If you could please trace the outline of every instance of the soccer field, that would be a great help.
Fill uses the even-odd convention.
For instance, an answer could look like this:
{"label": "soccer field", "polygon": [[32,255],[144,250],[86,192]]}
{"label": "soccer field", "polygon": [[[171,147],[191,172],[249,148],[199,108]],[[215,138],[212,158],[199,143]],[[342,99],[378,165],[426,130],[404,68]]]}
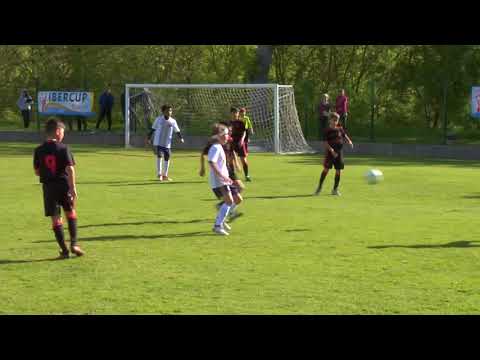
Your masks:
{"label": "soccer field", "polygon": [[[341,197],[330,196],[334,173],[330,172],[320,197],[311,196],[316,187],[322,166],[321,155],[292,155],[252,154],[249,158],[252,179],[244,193],[245,200],[239,209],[243,216],[233,221],[231,235],[227,237],[215,235],[211,230],[216,213],[214,196],[206,178],[198,177],[199,152],[174,151],[169,175],[175,180],[169,184],[156,181],[153,153],[142,149],[125,150],[118,147],[71,146],[77,165],[79,243],[87,256],[60,261],[54,259],[58,253],[49,218],[44,217],[41,188],[32,168],[32,154],[35,144],[0,143],[0,313],[9,314],[473,314],[480,314],[480,239],[478,228],[480,204],[479,163],[467,161],[420,161],[408,159],[346,156],[346,167],[340,183]],[[367,185],[362,175],[371,167],[383,170],[385,181],[377,185]]]}

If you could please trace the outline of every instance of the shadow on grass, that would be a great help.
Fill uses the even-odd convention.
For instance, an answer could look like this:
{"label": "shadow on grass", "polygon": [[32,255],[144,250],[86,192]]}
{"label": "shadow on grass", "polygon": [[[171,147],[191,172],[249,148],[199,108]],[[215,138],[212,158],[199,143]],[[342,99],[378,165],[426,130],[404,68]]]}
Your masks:
{"label": "shadow on grass", "polygon": [[63,259],[53,258],[49,258],[47,259],[28,260],[0,260],[0,265],[14,264],[25,263],[47,262],[54,261],[60,261]]}
{"label": "shadow on grass", "polygon": [[205,183],[205,181],[182,181],[162,182],[157,179],[155,180],[147,180],[140,182],[124,180],[120,181],[78,181],[77,184],[80,185],[107,185],[112,187],[133,186],[159,185],[172,184],[170,185],[182,184]]}
{"label": "shadow on grass", "polygon": [[[133,182],[135,182],[131,180],[123,180],[119,181],[77,181],[76,184],[81,185],[88,185],[105,184],[109,185],[114,184],[129,184]],[[156,180],[150,180],[151,183],[157,183],[160,181]]]}
{"label": "shadow on grass", "polygon": [[466,199],[480,199],[480,193],[478,194],[464,195],[463,198]]}
{"label": "shadow on grass", "polygon": [[[33,157],[34,151],[37,146],[41,145],[41,140],[37,143],[33,143],[11,144],[0,144],[0,155],[5,156],[24,156],[28,155]],[[75,156],[75,154],[79,153],[96,152],[87,148],[79,149],[76,148],[73,152]]]}
{"label": "shadow on grass", "polygon": [[[213,232],[207,231],[201,232],[192,232],[184,233],[168,234],[146,235],[110,235],[91,237],[79,237],[78,242],[86,241],[106,241],[129,240],[140,240],[163,239],[188,238],[190,237],[213,236],[217,236]],[[34,243],[40,243],[55,242],[55,240],[42,240],[38,241],[34,241]]]}
{"label": "shadow on grass", "polygon": [[91,224],[78,226],[78,228],[82,228],[103,227],[116,226],[135,225],[158,224],[190,224],[206,222],[210,222],[213,220],[211,219],[194,219],[196,220],[178,221],[173,220],[157,221],[151,221],[135,222],[113,223]]}
{"label": "shadow on grass", "polygon": [[122,184],[114,184],[108,185],[112,187],[132,186],[136,186],[155,185],[161,186],[168,185],[189,184],[201,183],[205,183],[205,181],[177,181],[165,182],[157,180],[152,180],[149,182],[133,182]]}
{"label": "shadow on grass", "polygon": [[391,245],[371,246],[367,248],[374,249],[398,248],[424,249],[439,248],[465,248],[480,247],[480,245],[472,244],[480,241],[469,241],[464,240],[460,241],[457,241],[444,244],[429,244],[407,245]]}
{"label": "shadow on grass", "polygon": [[[278,199],[297,198],[314,197],[313,192],[312,193],[313,194],[288,195],[268,196],[244,196],[245,201],[246,200],[254,199],[273,200]],[[212,202],[216,202],[220,201],[217,199],[211,198],[209,199],[201,199],[201,201]]]}
{"label": "shadow on grass", "polygon": [[283,231],[287,232],[308,232],[313,230],[310,229],[288,229]]}
{"label": "shadow on grass", "polygon": [[278,199],[295,198],[299,198],[312,197],[314,196],[313,193],[312,194],[308,194],[292,195],[288,195],[268,196],[245,196],[245,199],[260,199],[271,200]]}
{"label": "shadow on grass", "polygon": [[[480,167],[479,161],[469,160],[441,159],[428,159],[428,160],[416,158],[400,157],[361,156],[349,153],[345,154],[346,160],[346,166],[352,165],[377,166],[377,167],[384,166],[394,167],[395,166],[417,166],[421,165],[430,166],[438,165],[443,166],[465,167],[469,168],[474,167]],[[292,155],[292,159],[287,162],[293,164],[312,165],[323,166],[324,154],[322,153],[318,153],[316,154],[312,154]]]}

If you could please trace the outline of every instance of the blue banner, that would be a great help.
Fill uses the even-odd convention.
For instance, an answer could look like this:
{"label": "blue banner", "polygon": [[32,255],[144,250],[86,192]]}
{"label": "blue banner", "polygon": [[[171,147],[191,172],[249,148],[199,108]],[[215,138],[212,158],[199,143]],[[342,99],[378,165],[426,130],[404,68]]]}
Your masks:
{"label": "blue banner", "polygon": [[472,117],[479,118],[480,118],[480,87],[472,87],[471,102],[471,113]]}
{"label": "blue banner", "polygon": [[38,93],[38,110],[40,115],[51,115],[74,116],[82,116],[87,117],[96,116],[93,111],[94,97],[94,92],[74,91],[75,92],[62,91],[42,91]]}

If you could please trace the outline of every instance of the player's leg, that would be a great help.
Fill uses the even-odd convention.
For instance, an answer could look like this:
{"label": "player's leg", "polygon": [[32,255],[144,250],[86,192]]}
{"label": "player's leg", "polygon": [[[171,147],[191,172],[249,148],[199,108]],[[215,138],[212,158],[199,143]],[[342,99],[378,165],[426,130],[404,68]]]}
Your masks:
{"label": "player's leg", "polygon": [[223,186],[215,189],[214,188],[214,192],[221,192],[224,202],[224,203],[220,208],[216,217],[214,226],[213,231],[221,235],[230,235],[223,227],[224,222],[228,214],[233,203],[233,198],[229,186]]}
{"label": "player's leg", "polygon": [[157,176],[161,182],[163,180],[162,173],[163,154],[159,146],[157,146],[153,149],[155,149],[156,158],[156,162]]}
{"label": "player's leg", "polygon": [[235,150],[240,158],[242,165],[246,181],[251,181],[251,179],[249,175],[249,170],[247,158],[248,154],[247,148],[245,142],[241,145],[240,147],[238,143],[236,147],[235,146]]}
{"label": "player's leg", "polygon": [[111,108],[110,108],[106,110],[106,115],[108,123],[108,131],[111,131],[112,121],[112,117]]}
{"label": "player's leg", "polygon": [[168,177],[168,173],[170,162],[171,153],[169,148],[162,148],[163,155],[164,157],[164,161],[163,178],[164,181],[170,181],[173,180]]}
{"label": "player's leg", "polygon": [[69,258],[69,252],[65,242],[63,224],[60,207],[57,201],[56,191],[57,191],[55,184],[43,184],[44,210],[45,216],[50,217],[52,222],[52,229],[54,233],[57,242],[61,250],[60,256],[59,258]]}
{"label": "player's leg", "polygon": [[77,216],[76,211],[74,207],[73,199],[67,188],[65,191],[61,204],[64,210],[67,219],[70,238],[70,251],[76,255],[80,256],[84,255],[84,251],[78,246],[77,239]]}
{"label": "player's leg", "polygon": [[344,169],[343,153],[344,152],[340,151],[337,157],[334,161],[335,171],[336,169],[335,177],[334,186],[332,190],[332,195],[340,196],[341,195],[339,191],[338,192],[338,187],[340,182],[341,172],[342,169]]}
{"label": "player's leg", "polygon": [[237,211],[238,206],[243,202],[243,198],[240,193],[241,189],[238,186],[234,185],[232,186],[231,186],[233,201],[229,214],[229,220],[232,221],[238,217],[242,215],[239,213]]}
{"label": "player's leg", "polygon": [[318,195],[321,191],[324,181],[328,174],[329,170],[332,166],[333,158],[331,154],[327,152],[325,156],[324,162],[323,165],[324,167],[320,177],[319,183],[314,195]]}
{"label": "player's leg", "polygon": [[65,240],[64,234],[63,221],[61,215],[54,215],[56,216],[51,216],[52,224],[52,229],[54,233],[57,242],[61,250],[60,253],[59,259],[64,259],[69,257],[69,251],[66,245]]}
{"label": "player's leg", "polygon": [[100,124],[103,119],[105,116],[105,108],[102,107],[100,111],[99,117],[98,117],[96,125],[96,129],[99,129]]}

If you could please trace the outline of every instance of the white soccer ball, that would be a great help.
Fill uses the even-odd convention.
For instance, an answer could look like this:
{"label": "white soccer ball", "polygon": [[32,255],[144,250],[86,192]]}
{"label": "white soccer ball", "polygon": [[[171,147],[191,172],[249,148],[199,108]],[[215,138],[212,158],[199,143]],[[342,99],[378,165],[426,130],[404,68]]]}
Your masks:
{"label": "white soccer ball", "polygon": [[380,170],[376,169],[369,169],[365,175],[365,177],[366,179],[369,184],[376,184],[382,181],[384,177],[382,172]]}

